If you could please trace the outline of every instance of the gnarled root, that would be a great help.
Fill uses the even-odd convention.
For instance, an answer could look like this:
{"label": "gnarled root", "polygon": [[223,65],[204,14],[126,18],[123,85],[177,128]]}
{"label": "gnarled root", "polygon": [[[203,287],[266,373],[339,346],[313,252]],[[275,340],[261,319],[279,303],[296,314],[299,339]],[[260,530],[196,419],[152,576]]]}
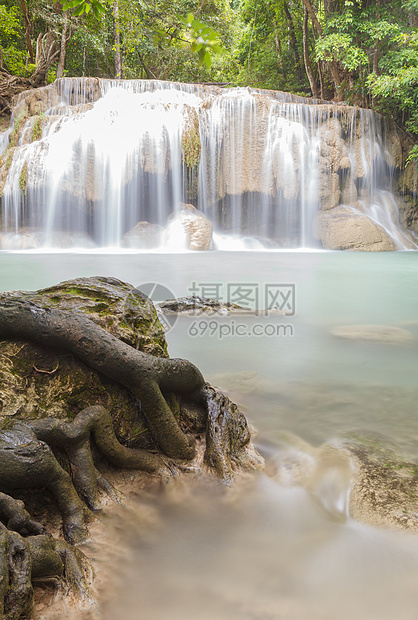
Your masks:
{"label": "gnarled root", "polygon": [[65,450],[68,456],[71,466],[74,484],[79,493],[90,508],[94,510],[98,507],[98,486],[107,486],[105,482],[94,465],[90,448],[90,437],[93,437],[99,450],[111,464],[121,468],[138,469],[150,472],[158,472],[163,465],[163,459],[158,455],[142,449],[130,449],[120,444],[115,435],[110,414],[103,406],[91,406],[80,412],[72,422],[49,418],[31,421],[24,424],[38,438],[51,446]]}
{"label": "gnarled root", "polygon": [[15,531],[23,535],[26,534],[45,534],[46,531],[43,525],[33,520],[31,516],[25,508],[23,501],[10,497],[10,496],[0,492],[0,519],[6,526],[10,530]]}
{"label": "gnarled root", "polygon": [[29,615],[32,607],[33,591],[31,580],[32,572],[32,564],[30,554],[24,540],[19,534],[12,532],[8,532],[4,543],[6,550],[6,554],[9,577],[9,586],[6,594],[4,598],[4,616],[5,620],[18,620],[23,614]]}
{"label": "gnarled root", "polygon": [[24,538],[19,534],[3,527],[0,532],[0,620],[18,620],[23,617],[30,618],[33,602],[33,594],[32,579],[36,579],[48,577],[61,577],[65,579],[65,583],[77,594],[81,601],[88,602],[93,605],[91,594],[85,576],[85,569],[88,563],[85,557],[80,551],[72,549],[69,545],[48,535],[40,535]]}
{"label": "gnarled root", "polygon": [[203,387],[204,380],[199,370],[187,360],[159,358],[137,350],[118,339],[84,316],[56,309],[47,309],[17,298],[10,297],[0,304],[0,339],[26,339],[43,345],[64,348],[78,357],[89,366],[125,386],[140,402],[156,441],[163,452],[173,458],[191,459],[194,455],[194,448],[191,438],[184,434],[163,395],[170,392],[183,393],[191,393]]}

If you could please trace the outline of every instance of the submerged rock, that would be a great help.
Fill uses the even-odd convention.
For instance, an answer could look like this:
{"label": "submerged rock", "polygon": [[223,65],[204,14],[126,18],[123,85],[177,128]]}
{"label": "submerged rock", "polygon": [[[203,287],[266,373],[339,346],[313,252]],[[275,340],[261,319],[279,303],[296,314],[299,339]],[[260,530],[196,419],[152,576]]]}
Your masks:
{"label": "submerged rock", "polygon": [[193,295],[191,296],[166,300],[157,304],[157,310],[165,314],[182,314],[197,315],[204,314],[213,315],[211,314],[224,315],[229,314],[232,312],[246,312],[246,310],[237,304],[230,302],[220,302],[216,300]]}
{"label": "submerged rock", "polygon": [[331,332],[334,336],[347,339],[365,341],[373,341],[392,344],[402,344],[414,342],[416,340],[415,335],[411,332],[402,328],[394,326],[378,325],[350,325],[348,326],[342,326],[333,328]]}

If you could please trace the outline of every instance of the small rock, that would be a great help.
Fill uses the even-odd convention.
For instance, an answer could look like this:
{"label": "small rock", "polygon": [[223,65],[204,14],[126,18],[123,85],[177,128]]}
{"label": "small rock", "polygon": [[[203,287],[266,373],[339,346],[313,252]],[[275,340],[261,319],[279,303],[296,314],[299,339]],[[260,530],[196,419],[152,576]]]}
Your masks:
{"label": "small rock", "polygon": [[414,334],[409,331],[399,327],[382,325],[351,325],[347,326],[341,326],[333,328],[331,331],[332,335],[342,338],[364,341],[375,341],[392,344],[400,344],[412,342],[416,340]]}

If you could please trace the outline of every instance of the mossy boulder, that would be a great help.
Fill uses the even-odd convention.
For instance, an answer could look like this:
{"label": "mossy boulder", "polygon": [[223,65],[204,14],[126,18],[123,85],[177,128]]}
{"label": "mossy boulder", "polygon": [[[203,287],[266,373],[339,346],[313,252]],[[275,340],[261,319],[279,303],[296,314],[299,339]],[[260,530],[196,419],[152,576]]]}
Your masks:
{"label": "mossy boulder", "polygon": [[[152,447],[153,443],[138,402],[126,388],[90,368],[69,352],[37,345],[26,341],[0,341],[0,422],[4,424],[17,418],[29,419],[50,416],[73,419],[80,410],[90,405],[101,405],[110,411],[118,439],[124,441],[132,439],[137,446]],[[114,278],[94,277],[70,280],[43,290],[19,293],[22,299],[47,308],[57,307],[61,310],[83,314],[116,337],[139,350],[157,356],[168,357],[165,336],[152,302],[143,294],[131,285]],[[2,293],[0,299],[6,299],[12,293]]]}
{"label": "mossy boulder", "polygon": [[373,526],[386,527],[418,532],[418,462],[414,459],[406,457],[398,453],[397,449],[384,437],[376,433],[357,432],[347,433],[342,447],[354,462],[354,473],[350,496],[350,515],[354,518]]}

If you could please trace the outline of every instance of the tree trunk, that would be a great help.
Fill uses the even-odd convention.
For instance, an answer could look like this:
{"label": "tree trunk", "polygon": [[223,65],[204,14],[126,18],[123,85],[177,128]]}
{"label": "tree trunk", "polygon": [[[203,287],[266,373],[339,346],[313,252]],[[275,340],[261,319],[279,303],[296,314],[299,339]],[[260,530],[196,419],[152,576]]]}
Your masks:
{"label": "tree trunk", "polygon": [[114,44],[114,48],[115,54],[114,61],[115,79],[122,79],[122,70],[121,49],[120,42],[119,19],[119,12],[118,1],[116,0],[113,6],[113,24]]}
{"label": "tree trunk", "polygon": [[42,34],[40,33],[37,38],[36,47],[36,51],[35,62],[37,65],[41,57],[42,49]]}
{"label": "tree trunk", "polygon": [[34,56],[32,44],[31,39],[31,26],[28,14],[27,6],[24,0],[20,0],[20,4],[25,24],[25,32],[26,44],[29,55],[30,61],[33,65],[34,61]]}
{"label": "tree trunk", "polygon": [[37,47],[37,65],[35,71],[29,79],[32,87],[36,87],[46,85],[48,72],[60,54],[60,50],[57,46],[54,35],[50,32],[49,32],[40,39],[38,36]]}
{"label": "tree trunk", "polygon": [[138,56],[141,62],[143,68],[145,72],[147,80],[148,79],[157,79],[156,75],[147,67],[144,61],[143,57],[139,51],[140,50],[137,50]]}
{"label": "tree trunk", "polygon": [[322,74],[322,70],[320,61],[318,61],[317,66],[319,79],[320,87],[320,97],[323,101],[324,100],[326,99],[325,95],[323,78]]}
{"label": "tree trunk", "polygon": [[60,78],[63,77],[64,72],[66,52],[66,48],[68,41],[67,37],[68,23],[68,14],[66,10],[64,13],[64,21],[63,30],[61,35],[60,48],[60,52],[56,74],[56,78]]}
{"label": "tree trunk", "polygon": [[280,67],[283,71],[283,57],[281,44],[280,39],[278,33],[278,28],[277,24],[275,20],[273,20],[274,26],[275,26],[274,35],[276,49],[277,53],[277,57],[279,61],[280,65]]}
{"label": "tree trunk", "polygon": [[318,91],[314,74],[312,68],[309,56],[308,41],[308,13],[306,8],[304,13],[303,30],[303,50],[304,56],[305,68],[309,81],[312,94],[313,98],[318,98]]}
{"label": "tree trunk", "polygon": [[294,53],[296,64],[297,74],[300,81],[302,78],[301,69],[301,65],[299,53],[297,48],[297,44],[294,25],[292,17],[290,11],[286,2],[284,0],[283,5],[284,13],[285,13],[288,24],[289,35],[292,49]]}
{"label": "tree trunk", "polygon": [[[338,99],[339,90],[341,85],[341,81],[336,61],[332,60],[327,63],[329,67],[334,85],[335,91],[335,95]],[[313,26],[314,26],[319,36],[323,36],[323,30],[321,25],[318,20],[314,10],[311,4],[310,0],[302,0],[306,10],[311,18]]]}

